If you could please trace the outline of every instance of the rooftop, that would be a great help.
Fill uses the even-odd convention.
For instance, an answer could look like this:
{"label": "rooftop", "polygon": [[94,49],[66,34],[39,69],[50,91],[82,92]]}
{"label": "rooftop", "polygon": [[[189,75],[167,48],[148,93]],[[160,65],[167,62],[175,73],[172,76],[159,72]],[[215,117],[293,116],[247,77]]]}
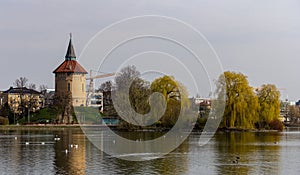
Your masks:
{"label": "rooftop", "polygon": [[65,60],[60,66],[53,71],[53,73],[82,73],[87,74],[87,71],[75,60]]}
{"label": "rooftop", "polygon": [[11,87],[7,90],[2,92],[4,93],[15,94],[19,94],[23,93],[24,94],[39,94],[41,93],[37,91],[32,89],[29,89],[25,87],[21,87],[15,88]]}
{"label": "rooftop", "polygon": [[72,42],[72,36],[70,33],[70,38],[67,50],[65,57],[65,61],[52,72],[55,73],[80,73],[87,74],[87,71],[76,61],[76,57],[74,49]]}

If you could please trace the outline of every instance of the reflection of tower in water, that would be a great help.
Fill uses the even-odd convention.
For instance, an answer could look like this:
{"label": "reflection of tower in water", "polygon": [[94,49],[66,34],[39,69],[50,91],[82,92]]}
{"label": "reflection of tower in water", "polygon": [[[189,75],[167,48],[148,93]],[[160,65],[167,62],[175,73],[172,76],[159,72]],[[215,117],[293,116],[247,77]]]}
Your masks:
{"label": "reflection of tower in water", "polygon": [[[79,129],[65,129],[57,132],[57,134],[61,139],[62,140],[56,142],[55,145],[55,163],[56,171],[58,174],[66,172],[70,174],[85,174],[86,164],[85,166],[86,161],[85,156],[86,158],[85,151],[86,153],[85,144],[85,137],[81,130]],[[65,151],[63,151],[67,149],[68,150],[67,154]],[[78,145],[78,148],[76,148],[75,145]]]}

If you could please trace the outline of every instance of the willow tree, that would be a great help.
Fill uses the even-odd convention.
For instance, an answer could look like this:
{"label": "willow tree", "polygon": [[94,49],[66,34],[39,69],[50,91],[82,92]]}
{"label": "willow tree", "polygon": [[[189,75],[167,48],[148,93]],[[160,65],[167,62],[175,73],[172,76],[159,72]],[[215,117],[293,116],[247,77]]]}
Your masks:
{"label": "willow tree", "polygon": [[[260,124],[269,124],[270,122],[278,119],[280,115],[280,92],[276,87],[275,85],[271,84],[264,84],[266,85],[262,85],[262,87],[257,90],[257,95],[259,100],[260,108],[259,112],[260,120]],[[261,126],[259,127],[263,127],[265,126]]]}
{"label": "willow tree", "polygon": [[250,87],[246,76],[240,73],[233,72],[227,71],[219,78],[218,82],[218,86],[224,86],[226,90],[226,104],[222,124],[224,127],[228,127],[249,128],[253,128],[258,121],[258,113],[259,105],[257,96],[254,92],[252,87]]}
{"label": "willow tree", "polygon": [[167,76],[163,76],[153,81],[151,85],[151,92],[157,92],[161,93],[164,97],[167,104],[167,106],[166,110],[164,114],[160,120],[163,126],[169,127],[173,126],[176,122],[179,116],[180,112],[185,112],[180,110],[182,109],[186,109],[190,107],[190,103],[188,99],[188,93],[185,87],[180,82],[176,81],[173,77]]}

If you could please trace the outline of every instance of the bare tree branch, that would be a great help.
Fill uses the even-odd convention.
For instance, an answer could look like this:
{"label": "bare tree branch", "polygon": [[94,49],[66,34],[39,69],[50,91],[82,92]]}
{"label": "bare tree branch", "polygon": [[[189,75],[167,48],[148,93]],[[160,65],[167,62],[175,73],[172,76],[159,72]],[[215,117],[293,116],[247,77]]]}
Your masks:
{"label": "bare tree branch", "polygon": [[36,85],[34,83],[30,83],[28,87],[30,89],[36,90]]}
{"label": "bare tree branch", "polygon": [[19,88],[26,87],[27,85],[28,79],[25,77],[21,77],[18,79],[16,79],[14,83],[13,82],[14,86],[15,86]]}

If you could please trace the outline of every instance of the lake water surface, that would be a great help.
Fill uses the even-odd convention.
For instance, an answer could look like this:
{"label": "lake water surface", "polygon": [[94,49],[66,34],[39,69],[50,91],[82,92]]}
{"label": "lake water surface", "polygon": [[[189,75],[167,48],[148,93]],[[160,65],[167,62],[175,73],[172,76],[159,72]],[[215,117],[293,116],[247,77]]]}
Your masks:
{"label": "lake water surface", "polygon": [[[132,162],[119,159],[110,156],[97,149],[85,136],[79,128],[66,128],[64,129],[52,129],[38,130],[26,129],[0,130],[0,174],[98,174],[180,174],[300,174],[300,128],[289,128],[282,132],[264,132],[266,133],[244,132],[218,133],[204,146],[198,146],[199,134],[193,132],[190,136],[180,147],[162,158],[148,161],[136,162]],[[121,134],[134,137],[148,137],[146,133],[130,132]],[[60,140],[55,139],[57,136]]]}

